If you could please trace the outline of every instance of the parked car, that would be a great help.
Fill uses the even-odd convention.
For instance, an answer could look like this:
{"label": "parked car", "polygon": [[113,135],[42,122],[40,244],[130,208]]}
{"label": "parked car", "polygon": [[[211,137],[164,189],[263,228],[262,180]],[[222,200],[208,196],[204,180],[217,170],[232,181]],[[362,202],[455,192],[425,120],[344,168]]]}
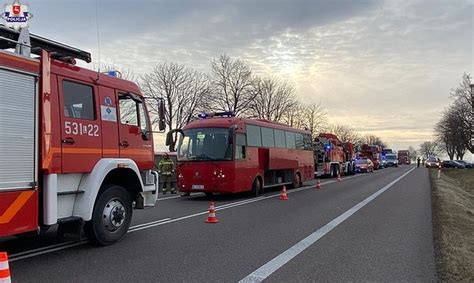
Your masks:
{"label": "parked car", "polygon": [[425,166],[428,168],[439,168],[440,164],[440,160],[438,158],[430,157],[432,158],[428,158],[425,162]]}
{"label": "parked car", "polygon": [[456,160],[456,162],[457,162],[464,165],[466,169],[467,168],[473,168],[473,164],[463,160]]}
{"label": "parked car", "polygon": [[442,167],[445,168],[451,168],[464,169],[466,168],[465,165],[462,164],[455,161],[448,160],[444,160],[442,163]]}
{"label": "parked car", "polygon": [[374,172],[374,163],[369,159],[365,159],[357,159],[356,162],[356,172],[360,173],[365,172]]}

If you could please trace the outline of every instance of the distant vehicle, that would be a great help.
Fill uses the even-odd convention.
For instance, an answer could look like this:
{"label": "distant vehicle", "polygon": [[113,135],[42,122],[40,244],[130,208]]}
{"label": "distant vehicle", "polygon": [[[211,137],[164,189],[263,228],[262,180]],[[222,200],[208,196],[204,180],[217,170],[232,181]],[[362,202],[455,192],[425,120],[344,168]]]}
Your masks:
{"label": "distant vehicle", "polygon": [[387,167],[386,163],[387,164],[386,156],[384,155],[382,155],[381,158],[381,168],[385,168]]}
{"label": "distant vehicle", "polygon": [[395,154],[386,154],[385,159],[386,163],[385,166],[388,167],[398,167],[398,162],[397,155]]}
{"label": "distant vehicle", "polygon": [[398,164],[401,165],[407,165],[411,164],[410,156],[409,155],[409,151],[407,150],[400,150],[397,152],[398,156]]}
{"label": "distant vehicle", "polygon": [[449,160],[444,160],[442,163],[442,167],[445,168],[451,168],[464,169],[466,168],[465,165],[462,164],[458,162]]}
{"label": "distant vehicle", "polygon": [[167,138],[167,145],[172,145],[173,133],[180,133],[178,142],[177,153],[178,162],[177,171],[177,182],[179,190],[184,193],[201,192],[209,196],[215,193],[236,193],[248,191],[256,196],[262,193],[265,188],[286,185],[298,187],[305,181],[314,178],[314,166],[313,151],[310,132],[293,128],[283,124],[270,122],[265,120],[236,118],[231,112],[224,112],[199,115],[201,119],[190,122],[183,129],[170,131]]}
{"label": "distant vehicle", "polygon": [[394,150],[385,148],[383,149],[382,150],[382,155],[384,156],[388,154],[392,154],[394,152],[392,151]]}
{"label": "distant vehicle", "polygon": [[425,162],[425,166],[428,168],[439,168],[440,164],[440,160],[437,158],[432,157],[428,158]]}
{"label": "distant vehicle", "polygon": [[356,162],[356,172],[360,173],[365,172],[374,172],[374,164],[370,159],[366,158],[361,158],[363,159],[357,159]]}
{"label": "distant vehicle", "polygon": [[455,161],[465,166],[465,168],[473,168],[473,164],[465,161],[463,160],[457,160]]}
{"label": "distant vehicle", "polygon": [[370,159],[372,162],[375,170],[382,168],[382,162],[381,158],[382,156],[381,151],[382,153],[381,147],[377,145],[372,145],[364,144],[361,146],[361,150],[359,154],[360,157]]}
{"label": "distant vehicle", "polygon": [[350,175],[355,174],[355,154],[354,145],[348,142],[342,143],[336,135],[329,133],[321,133],[316,138],[313,145],[314,151],[315,176],[327,176],[336,177],[340,174]]}

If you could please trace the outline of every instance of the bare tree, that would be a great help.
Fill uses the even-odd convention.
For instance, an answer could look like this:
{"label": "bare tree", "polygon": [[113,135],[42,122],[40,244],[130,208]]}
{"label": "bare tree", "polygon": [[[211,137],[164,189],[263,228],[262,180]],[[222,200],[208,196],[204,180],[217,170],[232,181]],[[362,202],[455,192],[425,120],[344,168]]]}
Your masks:
{"label": "bare tree", "polygon": [[251,91],[251,101],[249,104],[248,116],[255,118],[264,119],[277,122],[282,122],[284,114],[291,110],[296,104],[296,99],[293,86],[276,78],[269,78],[263,79],[256,77],[253,81],[253,85]]}
{"label": "bare tree", "polygon": [[290,126],[291,127],[301,129],[307,128],[307,125],[305,121],[305,107],[301,102],[297,101],[295,101],[294,105],[287,111],[282,115],[282,122]]}
{"label": "bare tree", "polygon": [[214,59],[211,63],[211,67],[212,105],[214,110],[221,111],[231,111],[238,115],[245,112],[251,100],[252,76],[251,70],[244,62],[239,59],[235,60],[226,55],[221,55],[218,59]]}
{"label": "bare tree", "polygon": [[313,102],[304,106],[304,121],[305,125],[312,134],[313,138],[317,136],[319,132],[325,129],[325,125],[327,124],[327,113],[321,105],[322,104]]}
{"label": "bare tree", "polygon": [[418,153],[417,151],[414,147],[410,145],[408,149],[409,155],[412,160],[416,160],[417,155],[418,157]]}
{"label": "bare tree", "polygon": [[458,145],[456,150],[456,154],[458,158],[463,155],[467,148],[471,153],[474,153],[474,144],[471,143],[471,139],[474,134],[473,130],[474,116],[474,101],[472,98],[471,90],[470,86],[472,82],[471,74],[464,73],[463,78],[461,82],[457,88],[451,90],[451,96],[454,100],[454,104],[452,107],[456,110],[454,110],[462,121],[463,126],[462,133],[464,136],[464,147]]}
{"label": "bare tree", "polygon": [[338,124],[334,124],[329,127],[328,131],[336,135],[341,141],[346,142],[350,142],[354,144],[356,144],[360,142],[361,138],[359,134],[355,131],[355,129],[349,126],[345,125]]}
{"label": "bare tree", "polygon": [[[169,130],[176,128],[181,128],[189,122],[201,110],[200,107],[205,104],[206,99],[208,99],[209,91],[209,85],[205,76],[197,71],[188,68],[184,65],[176,63],[160,63],[153,68],[153,71],[142,76],[140,84],[145,95],[156,100],[164,98],[166,105],[165,121]],[[156,124],[158,111],[156,108],[157,103],[150,103],[150,112],[155,116],[153,123]]]}
{"label": "bare tree", "polygon": [[420,155],[426,159],[430,157],[438,157],[443,151],[442,149],[436,141],[426,141],[421,144],[419,150],[418,150]]}
{"label": "bare tree", "polygon": [[371,134],[368,134],[362,137],[362,142],[369,145],[378,145],[382,147],[383,148],[387,148],[388,146],[381,138],[375,135]]}

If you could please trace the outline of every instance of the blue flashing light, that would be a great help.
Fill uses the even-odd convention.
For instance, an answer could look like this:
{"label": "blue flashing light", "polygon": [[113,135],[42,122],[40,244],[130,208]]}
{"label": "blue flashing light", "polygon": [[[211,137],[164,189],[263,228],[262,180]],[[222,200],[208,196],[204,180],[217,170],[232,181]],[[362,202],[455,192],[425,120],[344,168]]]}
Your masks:
{"label": "blue flashing light", "polygon": [[198,118],[205,119],[209,117],[209,114],[205,112],[202,112],[198,114]]}
{"label": "blue flashing light", "polygon": [[108,71],[106,74],[109,76],[114,77],[118,77],[118,72],[114,70],[110,70],[112,71]]}

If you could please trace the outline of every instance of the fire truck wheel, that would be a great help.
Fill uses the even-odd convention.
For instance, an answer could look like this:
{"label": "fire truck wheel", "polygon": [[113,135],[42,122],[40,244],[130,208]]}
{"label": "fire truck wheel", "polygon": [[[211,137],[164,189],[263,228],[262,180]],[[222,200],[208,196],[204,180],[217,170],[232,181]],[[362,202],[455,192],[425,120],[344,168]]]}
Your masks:
{"label": "fire truck wheel", "polygon": [[261,182],[259,178],[255,178],[255,179],[252,186],[251,195],[257,197],[264,192],[262,192],[262,189],[263,191]]}
{"label": "fire truck wheel", "polygon": [[102,192],[96,201],[91,220],[86,223],[85,228],[85,235],[93,242],[101,246],[109,245],[121,239],[127,232],[131,222],[132,214],[132,202],[129,193],[121,186],[112,185]]}

